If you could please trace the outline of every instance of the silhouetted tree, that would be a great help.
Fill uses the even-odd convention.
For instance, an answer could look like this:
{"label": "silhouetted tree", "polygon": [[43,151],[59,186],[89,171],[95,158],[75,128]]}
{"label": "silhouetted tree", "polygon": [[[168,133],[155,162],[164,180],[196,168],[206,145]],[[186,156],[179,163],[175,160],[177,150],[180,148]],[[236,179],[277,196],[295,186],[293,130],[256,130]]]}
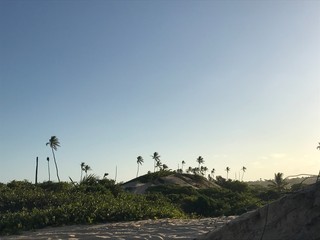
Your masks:
{"label": "silhouetted tree", "polygon": [[160,163],[160,154],[159,156],[158,152],[154,152],[153,156],[152,154],[151,156],[153,160],[154,158],[154,171],[155,173],[156,166],[159,161]]}
{"label": "silhouetted tree", "polygon": [[81,162],[80,167],[81,167],[81,171],[80,182],[81,182],[83,178],[82,179],[83,171],[85,171],[85,162]]}
{"label": "silhouetted tree", "polygon": [[186,164],[184,160],[182,162],[182,171],[183,173],[183,168],[185,164]]}
{"label": "silhouetted tree", "polygon": [[270,184],[267,186],[269,187],[276,190],[277,192],[281,192],[285,190],[285,188],[288,184],[288,183],[283,177],[283,173],[278,172],[280,173],[275,173],[274,175],[274,179],[272,180],[267,180]]}
{"label": "silhouetted tree", "polygon": [[55,156],[54,151],[57,151],[57,148],[60,147],[60,143],[57,137],[55,136],[50,136],[52,137],[48,140],[50,141],[46,143],[47,147],[49,145],[51,147],[54,160],[56,171],[58,181],[60,182],[59,173],[57,164]]}
{"label": "silhouetted tree", "polygon": [[137,173],[136,177],[138,177],[139,171],[139,165],[143,165],[142,164],[144,161],[142,157],[140,156],[138,156],[137,159],[137,165],[138,165],[137,169]]}
{"label": "silhouetted tree", "polygon": [[168,168],[169,167],[165,164],[163,164],[162,167],[163,170],[167,170]]}
{"label": "silhouetted tree", "polygon": [[228,179],[228,174],[230,170],[229,166],[228,168],[227,166],[226,169],[225,169],[227,173],[227,181]]}
{"label": "silhouetted tree", "polygon": [[192,169],[193,174],[195,174],[196,175],[200,173],[200,169],[197,167]]}
{"label": "silhouetted tree", "polygon": [[320,150],[320,141],[319,144],[317,147],[318,150]]}
{"label": "silhouetted tree", "polygon": [[212,178],[214,178],[215,171],[214,167],[211,171]]}
{"label": "silhouetted tree", "polygon": [[160,160],[159,159],[156,163],[156,170],[158,168],[160,171],[162,166],[163,166]]}
{"label": "silhouetted tree", "polygon": [[84,167],[84,171],[86,174],[86,179],[88,177],[87,172],[92,170],[90,166],[89,165],[85,165]]}
{"label": "silhouetted tree", "polygon": [[202,156],[199,156],[197,159],[198,164],[199,164],[198,168],[200,169],[201,164],[205,163],[204,162],[204,160]]}
{"label": "silhouetted tree", "polygon": [[244,174],[246,170],[246,167],[244,165],[241,170],[243,171],[242,176],[242,182],[243,180]]}

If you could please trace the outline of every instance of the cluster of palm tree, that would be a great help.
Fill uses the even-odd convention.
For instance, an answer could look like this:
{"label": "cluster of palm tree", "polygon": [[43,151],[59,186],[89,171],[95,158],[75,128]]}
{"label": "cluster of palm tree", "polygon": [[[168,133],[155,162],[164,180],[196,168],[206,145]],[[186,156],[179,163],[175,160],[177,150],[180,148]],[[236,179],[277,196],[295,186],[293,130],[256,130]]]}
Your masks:
{"label": "cluster of palm tree", "polygon": [[154,173],[158,167],[159,171],[160,170],[162,166],[162,161],[161,163],[160,157],[161,157],[158,152],[154,152],[152,156],[151,154],[151,156],[154,161]]}
{"label": "cluster of palm tree", "polygon": [[[154,152],[151,156],[154,161],[154,172],[156,172],[156,170],[167,170],[168,168],[168,166],[167,165],[162,163],[160,159],[161,156],[160,156],[158,152]],[[142,156],[138,156],[136,161],[137,163],[137,172],[136,177],[138,177],[139,173],[139,167],[144,161],[143,157]]]}
{"label": "cluster of palm tree", "polygon": [[86,164],[84,163],[86,162],[81,162],[80,166],[81,168],[81,170],[80,183],[83,179],[83,173],[84,171],[86,175],[86,179],[88,177],[87,172],[88,174],[88,171],[92,170],[90,166]]}
{"label": "cluster of palm tree", "polygon": [[[60,145],[59,139],[55,136],[51,136],[50,140],[45,144],[51,148],[55,166],[57,178],[60,183],[59,171],[57,163],[55,153]],[[204,164],[204,158],[200,155],[196,160],[199,166],[195,168],[189,167],[186,171],[187,173],[200,174],[205,176],[209,169],[205,166],[201,166]],[[159,153],[155,152],[151,156],[154,161],[154,173],[157,169],[164,170],[168,169],[168,166],[166,164],[162,164]],[[83,162],[82,161],[81,165],[81,173],[80,182],[82,179],[82,175],[84,171],[87,177],[87,172],[91,170],[91,167]],[[141,156],[137,156],[137,163],[138,167],[137,172],[137,178],[139,174],[139,166],[145,161]],[[186,162],[184,160],[180,163],[182,164],[182,168],[178,168],[177,172],[183,173]],[[207,178],[214,179],[215,169],[213,168]],[[241,169],[242,173],[241,181],[243,181],[244,174],[247,169],[244,165]],[[50,180],[50,166],[49,161],[51,160],[47,157],[49,182]],[[230,167],[227,166],[225,170],[227,173],[227,181],[229,177]],[[278,172],[277,177],[274,182],[281,177]],[[320,150],[320,142],[316,149]],[[104,177],[108,176],[108,173],[104,173]],[[239,181],[240,179],[240,172],[239,174]]]}

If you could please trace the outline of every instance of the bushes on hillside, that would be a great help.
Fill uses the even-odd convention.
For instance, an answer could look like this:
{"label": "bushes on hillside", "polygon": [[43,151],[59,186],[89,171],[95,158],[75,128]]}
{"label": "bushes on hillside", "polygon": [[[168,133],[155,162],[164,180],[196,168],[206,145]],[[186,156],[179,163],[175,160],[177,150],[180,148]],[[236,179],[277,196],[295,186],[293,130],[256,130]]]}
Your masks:
{"label": "bushes on hillside", "polygon": [[56,183],[52,183],[52,186],[48,183],[36,186],[26,182],[13,182],[0,187],[0,235],[15,233],[24,230],[40,228],[46,226],[55,226],[71,224],[88,224],[100,222],[119,221],[138,220],[143,219],[183,217],[184,213],[168,201],[168,199],[162,196],[152,198],[148,195],[136,195],[123,192],[118,185],[105,181],[75,186],[71,185],[62,187],[57,187]]}

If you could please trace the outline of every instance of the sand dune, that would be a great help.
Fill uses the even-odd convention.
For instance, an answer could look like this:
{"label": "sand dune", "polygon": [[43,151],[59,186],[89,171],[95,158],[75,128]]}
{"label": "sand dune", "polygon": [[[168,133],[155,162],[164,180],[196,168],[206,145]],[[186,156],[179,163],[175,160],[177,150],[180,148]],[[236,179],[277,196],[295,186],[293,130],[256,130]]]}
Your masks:
{"label": "sand dune", "polygon": [[110,223],[95,225],[81,225],[50,228],[46,228],[35,231],[24,232],[23,234],[15,236],[4,237],[0,239],[22,239],[20,240],[29,239],[27,240],[48,239],[52,240],[59,239],[78,240],[87,239],[155,239],[193,239],[205,234],[222,226],[231,220],[235,219],[235,217],[231,216],[229,217],[194,219],[189,220],[185,219],[170,219],[150,220],[136,221],[130,222]]}

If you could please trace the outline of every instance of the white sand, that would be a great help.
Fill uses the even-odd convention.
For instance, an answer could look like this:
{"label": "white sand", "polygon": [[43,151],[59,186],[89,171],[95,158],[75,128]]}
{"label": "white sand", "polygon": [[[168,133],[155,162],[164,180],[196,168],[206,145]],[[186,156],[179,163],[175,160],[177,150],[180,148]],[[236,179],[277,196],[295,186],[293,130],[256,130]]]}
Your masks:
{"label": "white sand", "polygon": [[222,226],[231,220],[235,219],[234,215],[229,217],[211,218],[184,220],[186,219],[172,219],[150,220],[136,221],[130,222],[110,223],[95,225],[82,225],[59,227],[54,228],[50,227],[34,231],[23,232],[21,235],[10,236],[6,237],[0,237],[0,239],[22,239],[20,240],[27,239],[29,240],[34,239],[49,239],[47,240],[62,239],[74,240],[83,239],[163,239],[194,239],[215,229]]}

